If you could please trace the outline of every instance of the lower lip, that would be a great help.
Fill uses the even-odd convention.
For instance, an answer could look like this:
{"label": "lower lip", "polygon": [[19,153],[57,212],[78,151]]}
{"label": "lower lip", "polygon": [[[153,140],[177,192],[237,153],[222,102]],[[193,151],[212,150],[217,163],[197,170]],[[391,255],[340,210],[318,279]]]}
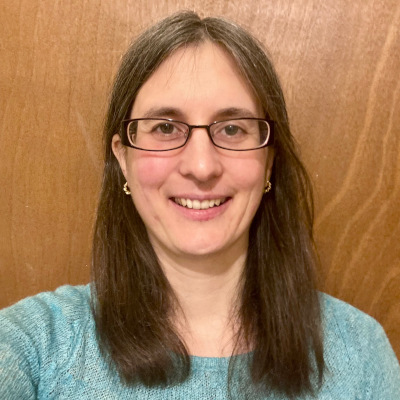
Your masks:
{"label": "lower lip", "polygon": [[229,198],[224,203],[219,206],[215,206],[207,209],[202,210],[192,209],[178,205],[174,200],[170,199],[174,207],[185,217],[192,220],[197,221],[207,221],[215,218],[222,214],[228,208],[230,203],[233,199]]}

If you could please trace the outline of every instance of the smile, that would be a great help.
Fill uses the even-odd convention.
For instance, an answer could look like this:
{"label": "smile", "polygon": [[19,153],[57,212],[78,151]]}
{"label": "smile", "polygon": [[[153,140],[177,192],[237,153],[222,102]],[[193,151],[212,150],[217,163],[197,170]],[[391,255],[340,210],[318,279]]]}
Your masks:
{"label": "smile", "polygon": [[205,210],[213,207],[217,207],[224,203],[226,200],[226,198],[219,199],[203,200],[195,200],[184,198],[173,198],[174,202],[181,206],[191,209],[200,210]]}

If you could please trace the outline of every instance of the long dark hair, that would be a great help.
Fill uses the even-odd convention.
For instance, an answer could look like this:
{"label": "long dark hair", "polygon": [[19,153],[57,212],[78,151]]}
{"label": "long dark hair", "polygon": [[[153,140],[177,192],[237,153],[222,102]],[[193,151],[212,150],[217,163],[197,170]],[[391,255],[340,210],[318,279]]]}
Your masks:
{"label": "long dark hair", "polygon": [[[121,121],[128,116],[139,89],[164,60],[182,46],[195,46],[207,40],[225,49],[235,61],[263,107],[267,116],[275,121],[275,159],[271,178],[273,188],[262,200],[251,226],[248,251],[237,311],[240,324],[236,345],[244,340],[252,349],[249,366],[250,383],[265,391],[277,391],[291,397],[314,391],[322,379],[324,365],[319,298],[315,288],[315,271],[317,263],[312,233],[313,217],[312,191],[308,176],[297,154],[295,143],[290,131],[284,98],[274,67],[259,42],[237,25],[218,18],[200,18],[193,12],[182,12],[167,18],[147,30],[133,43],[124,57],[114,84],[104,130],[105,162],[104,174],[95,227],[93,246],[93,306],[99,342],[103,352],[117,369],[123,381],[129,384],[137,382],[150,386],[183,382],[188,377],[190,369],[190,359],[185,345],[176,332],[169,316],[179,305],[172,289],[162,270],[149,240],[145,226],[130,197],[123,193],[124,178],[111,147],[112,135],[119,132]],[[230,371],[236,370],[232,361]]]}

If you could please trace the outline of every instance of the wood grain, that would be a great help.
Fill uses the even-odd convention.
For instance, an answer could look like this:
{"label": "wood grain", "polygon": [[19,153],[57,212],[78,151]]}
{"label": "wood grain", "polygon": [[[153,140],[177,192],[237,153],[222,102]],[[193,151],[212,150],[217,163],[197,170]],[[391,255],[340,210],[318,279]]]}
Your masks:
{"label": "wood grain", "polygon": [[326,2],[322,0],[228,1],[121,1],[106,2],[99,0],[56,2],[49,0],[21,0],[10,2],[0,0],[0,188],[0,306],[6,306],[28,295],[69,283],[87,282],[89,278],[91,232],[102,169],[101,130],[110,85],[122,54],[134,36],[157,20],[180,9],[192,9],[204,15],[220,15],[236,20],[253,32],[269,49],[284,86],[293,130],[315,184],[317,205],[316,233],[321,259],[321,288],[371,314],[383,324],[396,351],[400,356],[400,75],[400,4],[395,0],[363,0]]}

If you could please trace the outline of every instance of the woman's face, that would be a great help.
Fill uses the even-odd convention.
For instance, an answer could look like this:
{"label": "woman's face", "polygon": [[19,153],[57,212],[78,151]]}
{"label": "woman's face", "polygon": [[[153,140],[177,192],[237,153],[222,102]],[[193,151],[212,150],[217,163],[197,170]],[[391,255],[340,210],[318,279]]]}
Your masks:
{"label": "woman's face", "polygon": [[[199,128],[193,130],[190,140],[183,148],[160,153],[144,151],[122,147],[119,135],[113,137],[113,148],[129,186],[134,203],[146,226],[151,242],[157,253],[165,252],[179,256],[200,256],[224,253],[240,249],[245,253],[247,249],[250,224],[260,203],[264,187],[272,168],[273,150],[266,148],[252,151],[236,152],[215,148],[210,140],[205,129]],[[239,72],[232,59],[218,46],[206,42],[196,47],[190,47],[178,50],[163,63],[140,88],[131,112],[131,118],[151,117],[171,118],[195,125],[209,124],[214,121],[238,117],[264,117],[262,109],[254,94]],[[194,207],[202,203],[205,209],[188,208],[181,204],[191,202]]]}

